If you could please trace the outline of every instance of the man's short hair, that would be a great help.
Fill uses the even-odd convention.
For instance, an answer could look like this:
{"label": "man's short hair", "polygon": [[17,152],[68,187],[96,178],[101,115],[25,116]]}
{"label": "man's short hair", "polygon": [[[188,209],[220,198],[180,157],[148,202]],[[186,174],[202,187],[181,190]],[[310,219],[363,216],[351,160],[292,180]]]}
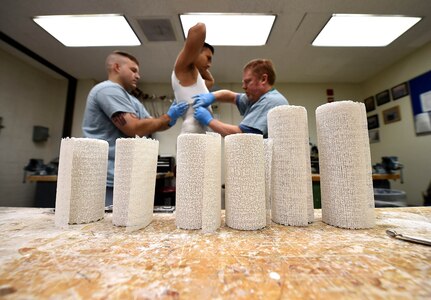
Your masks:
{"label": "man's short hair", "polygon": [[115,51],[111,53],[110,53],[106,59],[105,64],[106,69],[108,73],[112,71],[112,68],[116,62],[117,64],[119,60],[119,56],[124,57],[129,59],[135,63],[139,66],[139,63],[137,59],[132,55],[126,52],[120,51]]}
{"label": "man's short hair", "polygon": [[276,78],[276,76],[274,68],[271,60],[267,59],[254,59],[249,62],[245,65],[243,69],[244,71],[250,69],[253,73],[259,77],[263,77],[263,74],[267,74],[268,78],[268,82],[270,85],[274,85]]}
{"label": "man's short hair", "polygon": [[126,57],[135,63],[139,66],[139,64],[138,60],[134,56],[129,53],[123,51],[119,51],[117,50],[112,53],[115,54],[125,57]]}
{"label": "man's short hair", "polygon": [[206,48],[210,49],[210,50],[214,56],[214,47],[211,45],[205,42],[203,46],[203,48]]}

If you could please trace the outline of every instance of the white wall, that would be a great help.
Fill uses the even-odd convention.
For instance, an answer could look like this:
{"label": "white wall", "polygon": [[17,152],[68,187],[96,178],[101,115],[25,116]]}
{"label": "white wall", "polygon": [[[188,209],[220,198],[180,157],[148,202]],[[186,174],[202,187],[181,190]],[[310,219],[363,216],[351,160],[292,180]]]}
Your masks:
{"label": "white wall", "polygon": [[[43,159],[46,164],[59,155],[59,149],[63,126],[68,80],[55,78],[35,67],[0,49],[0,106],[0,115],[3,119],[4,128],[0,131],[0,206],[32,206],[35,192],[35,183],[22,183],[23,177],[23,169],[27,164],[30,158],[36,158]],[[32,142],[33,126],[37,125],[48,127],[50,136],[46,142],[36,143]]]}
{"label": "white wall", "polygon": [[[368,115],[378,114],[380,126],[380,142],[371,144],[372,164],[380,162],[382,156],[398,156],[400,162],[404,164],[404,185],[400,181],[392,182],[391,188],[403,190],[407,193],[407,200],[409,205],[423,205],[423,200],[422,193],[426,190],[431,180],[431,134],[417,136],[415,132],[413,114],[410,96],[406,96],[392,101],[377,107],[375,111],[368,112]],[[378,93],[384,90],[389,89],[403,82],[408,81],[430,70],[431,70],[431,43],[429,43],[417,51],[401,60],[389,68],[364,82],[363,86],[364,98]],[[401,121],[384,125],[382,111],[397,105],[400,105],[401,117]]]}
{"label": "white wall", "polygon": [[73,115],[73,119],[71,135],[73,137],[83,137],[82,130],[82,122],[85,109],[86,101],[88,95],[90,90],[97,83],[93,80],[89,79],[90,80],[78,80],[76,93],[74,110]]}

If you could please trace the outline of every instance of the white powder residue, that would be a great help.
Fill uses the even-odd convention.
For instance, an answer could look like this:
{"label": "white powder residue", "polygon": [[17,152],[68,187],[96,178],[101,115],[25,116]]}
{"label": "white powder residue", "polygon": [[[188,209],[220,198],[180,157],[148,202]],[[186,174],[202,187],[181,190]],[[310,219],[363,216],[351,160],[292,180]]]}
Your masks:
{"label": "white powder residue", "polygon": [[269,277],[270,275],[270,279],[271,278],[278,281],[278,279],[279,281],[281,277],[280,276],[277,272],[270,272]]}
{"label": "white powder residue", "polygon": [[397,233],[404,234],[431,239],[431,221],[427,218],[418,214],[413,213],[399,212],[382,212],[380,219],[378,221],[378,225],[384,225],[389,227],[393,227]]}
{"label": "white powder residue", "polygon": [[382,220],[378,223],[385,225],[389,225],[406,229],[419,230],[424,231],[422,230],[429,231],[431,232],[431,224],[429,221],[425,221],[411,220],[405,219],[390,218]]}

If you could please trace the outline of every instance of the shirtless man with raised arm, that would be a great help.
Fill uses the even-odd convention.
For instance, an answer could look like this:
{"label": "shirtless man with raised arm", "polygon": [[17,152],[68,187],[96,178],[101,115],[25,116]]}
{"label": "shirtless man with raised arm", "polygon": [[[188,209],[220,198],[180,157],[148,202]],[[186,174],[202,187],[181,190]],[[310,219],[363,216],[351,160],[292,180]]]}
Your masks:
{"label": "shirtless man with raised arm", "polygon": [[[198,23],[190,28],[183,48],[180,52],[176,60],[172,74],[172,87],[174,91],[175,97],[178,103],[185,102],[190,104],[184,118],[181,133],[205,133],[207,130],[207,126],[201,125],[193,116],[194,110],[192,106],[193,101],[192,96],[203,93],[208,93],[214,84],[214,79],[209,70],[211,66],[214,49],[211,45],[205,43],[206,33],[206,26],[202,23]],[[210,107],[207,109],[211,111]]]}

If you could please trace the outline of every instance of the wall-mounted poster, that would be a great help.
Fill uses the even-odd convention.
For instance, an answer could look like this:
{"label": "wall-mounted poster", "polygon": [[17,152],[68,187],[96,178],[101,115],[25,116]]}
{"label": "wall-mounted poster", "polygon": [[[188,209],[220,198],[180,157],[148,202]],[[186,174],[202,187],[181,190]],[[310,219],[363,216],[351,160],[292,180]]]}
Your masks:
{"label": "wall-mounted poster", "polygon": [[386,90],[381,92],[376,95],[376,101],[378,106],[379,106],[386,103],[390,102],[390,97],[389,90]]}
{"label": "wall-mounted poster", "polygon": [[368,129],[374,129],[379,128],[379,122],[378,115],[377,114],[367,117],[367,121]]}
{"label": "wall-mounted poster", "polygon": [[429,71],[409,81],[411,99],[412,103],[412,107],[414,116],[415,128],[417,134],[431,133],[431,71]]}
{"label": "wall-mounted poster", "polygon": [[388,124],[399,121],[401,120],[401,116],[399,107],[398,105],[388,109],[382,111],[383,116],[384,124]]}
{"label": "wall-mounted poster", "polygon": [[403,97],[408,95],[409,94],[408,83],[406,82],[403,83],[398,85],[392,88],[391,89],[392,100],[396,100]]}
{"label": "wall-mounted poster", "polygon": [[371,143],[375,143],[380,142],[379,129],[373,129],[375,130],[370,130],[368,131],[369,135],[369,142]]}
{"label": "wall-mounted poster", "polygon": [[363,101],[364,103],[366,108],[366,112],[369,112],[375,110],[375,105],[374,96],[371,96],[367,98]]}

